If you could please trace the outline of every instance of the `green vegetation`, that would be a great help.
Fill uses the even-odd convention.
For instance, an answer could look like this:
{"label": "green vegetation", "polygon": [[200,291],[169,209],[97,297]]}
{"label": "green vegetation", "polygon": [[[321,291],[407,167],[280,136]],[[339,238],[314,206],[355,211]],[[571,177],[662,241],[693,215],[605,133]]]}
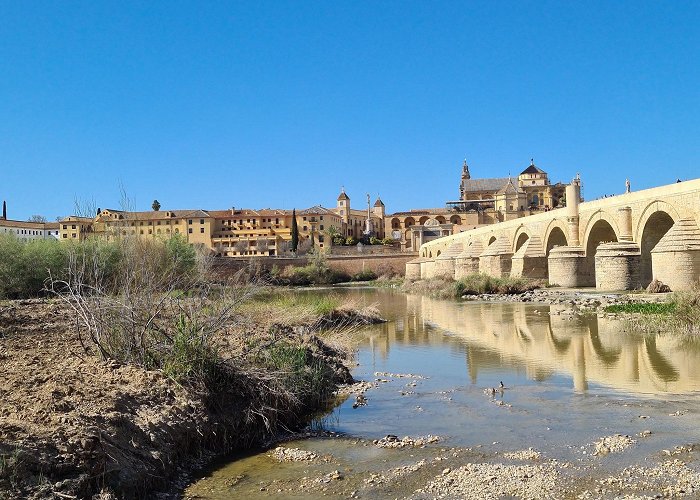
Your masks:
{"label": "green vegetation", "polygon": [[351,276],[351,281],[357,282],[362,281],[372,281],[378,278],[377,274],[373,270],[366,269],[357,273],[356,273]]}
{"label": "green vegetation", "polygon": [[350,276],[344,272],[332,269],[328,265],[325,256],[320,250],[314,249],[311,255],[310,263],[305,266],[299,267],[287,267],[283,271],[276,274],[271,273],[271,279],[273,284],[280,285],[303,286],[316,285],[326,285],[346,282],[350,281]]}
{"label": "green vegetation", "polygon": [[529,280],[521,278],[496,278],[483,274],[472,274],[457,281],[450,279],[437,278],[421,280],[414,282],[404,282],[402,289],[406,292],[413,293],[420,293],[441,298],[457,298],[466,295],[495,294],[517,294],[543,287],[545,283],[535,280]]}
{"label": "green vegetation", "polygon": [[658,314],[667,315],[676,312],[677,308],[677,304],[672,302],[665,303],[639,303],[617,304],[604,307],[604,312],[613,313],[627,313],[650,314]]}
{"label": "green vegetation", "polygon": [[219,357],[216,350],[206,339],[204,328],[184,315],[179,315],[175,325],[172,346],[159,361],[164,374],[174,380],[181,383],[193,380],[201,381],[207,386],[211,386],[217,380]]}
{"label": "green vegetation", "polygon": [[271,308],[278,309],[277,314],[287,311],[295,312],[301,316],[304,316],[306,312],[318,317],[330,314],[341,306],[341,300],[337,295],[331,294],[320,296],[313,294],[281,293],[260,295],[259,299]]}
{"label": "green vegetation", "polygon": [[45,280],[50,273],[54,275],[63,275],[67,264],[68,253],[66,245],[54,240],[36,240],[24,243],[19,240],[12,235],[0,235],[0,298],[12,299],[32,297],[40,294]]}

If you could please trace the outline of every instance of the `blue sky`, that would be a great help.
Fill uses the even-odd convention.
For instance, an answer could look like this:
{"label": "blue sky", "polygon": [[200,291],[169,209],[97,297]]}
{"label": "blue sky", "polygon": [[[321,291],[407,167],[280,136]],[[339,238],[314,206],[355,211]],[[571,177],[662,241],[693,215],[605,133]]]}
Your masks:
{"label": "blue sky", "polygon": [[439,206],[457,197],[462,158],[467,157],[473,177],[502,177],[524,169],[532,156],[554,181],[567,181],[580,171],[587,199],[623,191],[628,176],[634,190],[700,176],[700,2],[573,2],[289,1],[234,2],[2,1],[0,14],[0,197],[8,202],[8,216],[20,220],[39,213],[51,218],[72,213],[76,198],[103,207],[119,207],[121,183],[136,209],[147,209],[156,197],[164,208],[307,207],[316,204],[332,206],[342,185],[358,206],[367,194],[380,195],[390,211]]}

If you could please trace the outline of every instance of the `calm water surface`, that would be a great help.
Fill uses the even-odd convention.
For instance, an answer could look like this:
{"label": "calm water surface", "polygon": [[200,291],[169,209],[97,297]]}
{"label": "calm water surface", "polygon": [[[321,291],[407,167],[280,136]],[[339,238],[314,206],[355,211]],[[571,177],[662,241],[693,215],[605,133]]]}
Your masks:
{"label": "calm water surface", "polygon": [[[679,339],[670,335],[642,336],[634,332],[622,321],[595,316],[579,317],[564,307],[535,304],[475,302],[435,299],[376,289],[343,289],[332,292],[345,295],[362,304],[376,304],[389,323],[369,327],[357,355],[358,366],[353,373],[357,380],[387,380],[366,393],[369,405],[353,410],[351,398],[314,424],[345,435],[346,439],[310,439],[286,444],[335,456],[333,464],[277,464],[263,452],[238,458],[216,469],[187,491],[202,498],[269,497],[266,485],[319,475],[335,469],[361,469],[367,473],[401,465],[428,452],[418,449],[407,455],[371,447],[371,441],[389,434],[419,436],[431,434],[445,437],[439,448],[468,447],[486,454],[534,447],[547,458],[588,465],[593,441],[615,433],[634,435],[650,429],[653,436],[638,441],[634,453],[598,458],[589,465],[594,469],[618,468],[658,458],[659,450],[700,442],[697,417],[700,413],[700,342]],[[502,380],[507,389],[490,396],[483,389],[498,386]],[[415,374],[422,378],[399,378],[384,374]],[[392,497],[408,495],[411,491],[391,491]],[[302,493],[287,496],[310,497],[315,495]]]}

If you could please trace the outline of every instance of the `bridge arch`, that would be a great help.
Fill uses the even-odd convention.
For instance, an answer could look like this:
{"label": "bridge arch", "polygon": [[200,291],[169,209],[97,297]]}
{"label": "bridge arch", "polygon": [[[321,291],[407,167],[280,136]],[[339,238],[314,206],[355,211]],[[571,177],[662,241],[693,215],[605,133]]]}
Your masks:
{"label": "bridge arch", "polygon": [[602,211],[599,217],[589,219],[589,223],[586,229],[584,242],[586,265],[586,273],[589,278],[587,286],[595,286],[596,281],[595,256],[598,247],[601,243],[610,242],[617,242],[619,233],[615,230],[616,225],[615,221]]}
{"label": "bridge arch", "polygon": [[549,256],[550,251],[556,246],[568,246],[568,230],[564,222],[558,219],[552,219],[546,229],[544,235],[543,242],[546,256]]}
{"label": "bridge arch", "polygon": [[594,250],[601,241],[618,241],[619,230],[616,218],[612,215],[602,210],[598,210],[588,217],[585,224],[584,229],[583,247],[586,249],[586,255],[588,255],[589,240],[594,229],[597,229],[597,233],[593,235],[598,238],[600,229],[606,225],[598,223],[602,222],[607,223],[612,232],[602,235],[610,239],[602,239],[596,242],[595,242]]}
{"label": "bridge arch", "polygon": [[669,203],[659,200],[655,200],[647,205],[641,213],[635,234],[635,240],[640,246],[641,251],[640,268],[640,274],[641,284],[644,288],[650,283],[653,278],[653,268],[652,264],[651,251],[680,217],[675,207]]}
{"label": "bridge arch", "polygon": [[513,253],[516,253],[527,241],[531,236],[530,232],[524,225],[520,225],[517,229],[512,239],[513,243]]}

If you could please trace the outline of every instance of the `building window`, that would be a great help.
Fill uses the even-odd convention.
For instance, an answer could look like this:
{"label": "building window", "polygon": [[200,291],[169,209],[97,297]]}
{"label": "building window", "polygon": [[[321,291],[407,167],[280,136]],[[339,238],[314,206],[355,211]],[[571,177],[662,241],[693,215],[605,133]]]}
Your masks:
{"label": "building window", "polygon": [[68,237],[67,233],[64,233],[63,236],[63,238],[67,238]]}
{"label": "building window", "polygon": [[320,225],[320,229],[321,231],[324,230],[324,225]]}
{"label": "building window", "polygon": [[188,220],[188,224],[190,224],[190,225],[194,222],[191,220],[192,219]]}
{"label": "building window", "polygon": [[76,229],[76,225],[72,225],[72,229]]}
{"label": "building window", "polygon": [[77,236],[77,234],[76,233],[72,233],[72,238],[76,238]]}
{"label": "building window", "polygon": [[191,234],[192,234],[193,231],[192,228],[188,228],[188,233]]}
{"label": "building window", "polygon": [[205,229],[204,228],[200,228],[200,233],[204,233],[205,231]]}
{"label": "building window", "polygon": [[200,224],[204,224],[204,219],[200,219]]}

